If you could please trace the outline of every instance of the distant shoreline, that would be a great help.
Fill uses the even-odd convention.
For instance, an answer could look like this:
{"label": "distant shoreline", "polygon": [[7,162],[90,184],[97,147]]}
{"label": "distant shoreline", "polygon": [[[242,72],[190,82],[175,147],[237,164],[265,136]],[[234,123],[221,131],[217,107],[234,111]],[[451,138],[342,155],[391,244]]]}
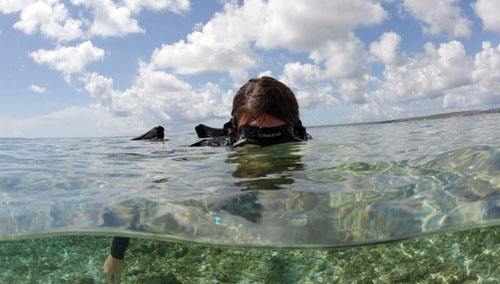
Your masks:
{"label": "distant shoreline", "polygon": [[328,127],[350,126],[359,125],[383,124],[391,123],[404,122],[424,120],[440,119],[444,118],[464,116],[470,116],[474,115],[487,114],[500,113],[500,108],[493,108],[495,109],[484,110],[480,110],[460,111],[456,112],[444,113],[432,115],[417,117],[406,118],[390,120],[383,121],[367,122],[351,123],[331,125],[311,126],[311,128]]}

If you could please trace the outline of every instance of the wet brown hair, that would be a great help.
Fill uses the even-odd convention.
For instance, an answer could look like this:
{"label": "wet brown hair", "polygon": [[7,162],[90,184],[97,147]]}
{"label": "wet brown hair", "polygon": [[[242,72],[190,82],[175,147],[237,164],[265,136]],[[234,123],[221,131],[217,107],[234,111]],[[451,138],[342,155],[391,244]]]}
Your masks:
{"label": "wet brown hair", "polygon": [[244,85],[240,88],[234,97],[233,102],[232,114],[233,120],[233,126],[236,131],[242,126],[255,119],[260,115],[264,114],[268,114],[282,120],[293,127],[302,126],[299,117],[299,107],[295,96],[291,89],[279,81],[271,77],[265,76],[264,77],[251,79]]}

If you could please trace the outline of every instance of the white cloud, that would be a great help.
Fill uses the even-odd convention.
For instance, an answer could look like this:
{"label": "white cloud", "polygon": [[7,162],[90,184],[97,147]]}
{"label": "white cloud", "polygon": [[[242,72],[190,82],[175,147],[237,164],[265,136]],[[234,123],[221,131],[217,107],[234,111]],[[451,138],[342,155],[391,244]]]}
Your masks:
{"label": "white cloud", "polygon": [[322,79],[322,71],[317,65],[311,64],[302,64],[299,62],[294,62],[292,63],[287,63],[284,67],[283,74],[280,78],[281,81],[291,87],[300,88],[305,88],[313,86],[319,83]]}
{"label": "white cloud", "polygon": [[178,13],[189,10],[190,6],[189,0],[125,0],[124,2],[126,7],[133,13],[139,13],[143,8],[150,9],[156,11],[166,10]]}
{"label": "white cloud", "polygon": [[442,0],[438,1],[434,0],[404,0],[404,8],[414,17],[424,23],[423,32],[433,35],[439,35],[443,33],[447,34],[450,38],[463,37],[469,37],[471,34],[471,29],[472,23],[465,15],[458,5],[458,0]]}
{"label": "white cloud", "polygon": [[14,27],[21,30],[25,33],[30,35],[34,33],[39,29],[47,37],[61,41],[70,41],[81,37],[83,33],[81,29],[82,22],[79,20],[75,20],[69,17],[67,9],[64,4],[60,3],[57,1],[37,1],[23,7],[20,17],[20,20],[14,24]]}
{"label": "white cloud", "polygon": [[349,33],[344,40],[332,41],[320,48],[316,49],[311,52],[310,57],[318,66],[324,65],[319,74],[312,78],[318,78],[321,80],[332,80],[336,83],[344,101],[357,104],[365,103],[368,98],[369,89],[375,78],[370,74],[371,72],[368,66],[369,56],[364,47],[363,43],[353,33]]}
{"label": "white cloud", "polygon": [[[299,62],[289,63],[284,66],[284,70],[280,80],[294,88],[299,88],[298,92],[311,95],[315,93],[319,97],[323,92],[318,89],[324,87],[324,82],[328,82],[328,86],[334,81],[338,91],[341,95],[343,100],[350,103],[359,104],[366,103],[369,96],[371,86],[377,81],[375,77],[370,74],[370,70],[367,66],[368,56],[361,41],[350,32],[345,39],[337,41],[330,41],[321,48],[316,49],[311,52],[310,56],[316,64],[302,64]],[[319,98],[310,102],[325,103],[326,101]],[[312,103],[308,103],[308,108],[312,107]]]}
{"label": "white cloud", "polygon": [[498,16],[500,13],[500,1],[488,0],[478,0],[477,2],[472,4],[472,6],[478,16],[482,19],[483,23],[484,29],[489,30],[496,31],[500,31],[500,17]]}
{"label": "white cloud", "polygon": [[333,88],[330,86],[321,87],[313,90],[299,90],[296,94],[297,99],[301,108],[306,109],[311,109],[316,107],[319,105],[338,105],[339,101],[330,94],[333,92]]}
{"label": "white cloud", "polygon": [[429,98],[435,98],[445,95],[448,91],[471,83],[471,74],[473,67],[473,60],[466,55],[463,45],[457,41],[441,44],[438,49],[430,43],[425,45],[426,52],[409,59],[407,63],[401,66],[395,66],[387,65],[384,74],[385,81],[375,93],[388,99],[401,102]]}
{"label": "white cloud", "polygon": [[121,99],[120,98],[120,92],[113,90],[113,80],[100,75],[96,73],[92,73],[83,75],[80,79],[81,81],[85,82],[85,90],[94,98],[99,102],[99,106],[103,106],[108,112],[114,112],[118,116],[126,116],[131,114],[128,112],[134,109],[134,105],[129,106],[121,103],[116,99]]}
{"label": "white cloud", "polygon": [[185,74],[197,74],[207,72],[229,72],[231,75],[241,73],[250,68],[255,67],[260,60],[252,48],[252,43],[261,48],[284,48],[292,50],[314,50],[323,45],[329,44],[333,41],[340,45],[353,29],[360,26],[380,24],[387,14],[379,4],[369,0],[343,1],[308,1],[306,5],[303,1],[273,0],[269,1],[253,0],[247,0],[240,7],[236,1],[227,2],[222,12],[216,13],[214,17],[201,28],[188,35],[186,41],[182,40],[174,44],[164,45],[153,53],[152,61],[157,68],[172,68],[176,73]]}
{"label": "white cloud", "polygon": [[448,93],[443,100],[443,107],[448,108],[454,108],[492,104],[500,104],[500,43],[496,48],[492,46],[490,42],[483,42],[482,48],[483,50],[475,55],[474,62],[474,67],[471,73],[472,83],[470,84]]}
{"label": "white cloud", "polygon": [[1,1],[0,2],[0,12],[7,14],[18,12],[22,10],[23,8],[28,6],[37,0],[3,0]]}
{"label": "white cloud", "polygon": [[367,55],[363,43],[353,33],[349,33],[346,37],[335,41],[329,41],[322,47],[314,49],[310,54],[310,58],[317,64],[324,62],[325,67],[324,74],[325,78],[336,79],[354,79],[362,77],[369,72],[368,68],[366,67]]}
{"label": "white cloud", "polygon": [[111,0],[72,0],[72,4],[83,4],[86,8],[90,8],[92,10],[94,17],[92,24],[89,31],[92,36],[100,36],[104,37],[109,36],[123,36],[130,33],[143,33],[145,32],[138,24],[137,20],[132,17],[132,12],[126,7],[117,5]]}
{"label": "white cloud", "polygon": [[391,104],[406,104],[427,99],[442,99],[442,107],[455,109],[492,104],[500,104],[500,55],[500,45],[493,47],[490,42],[484,42],[482,46],[483,50],[476,54],[474,58],[467,56],[463,45],[456,40],[441,44],[438,48],[429,43],[425,45],[425,53],[416,55],[408,59],[407,63],[399,66],[387,65],[384,74],[384,78],[380,80],[378,88],[368,94],[367,101],[373,113],[380,106]]}
{"label": "white cloud", "polygon": [[239,78],[244,74],[246,69],[257,66],[257,56],[250,46],[250,42],[255,36],[254,24],[262,18],[262,14],[258,13],[248,17],[250,12],[254,10],[254,5],[263,8],[266,6],[259,1],[246,1],[244,5],[240,7],[235,3],[226,3],[224,7],[224,11],[216,14],[200,31],[195,31],[187,36],[187,41],[182,40],[176,43],[169,45],[163,45],[160,49],[156,49],[153,54],[151,61],[156,68],[170,68],[174,69],[176,73],[185,74],[197,74],[209,72],[228,72],[234,77]]}
{"label": "white cloud", "polygon": [[30,85],[29,89],[34,92],[39,93],[46,93],[46,88],[32,84],[33,85]]}
{"label": "white cloud", "polygon": [[281,47],[291,49],[312,49],[327,42],[332,40],[343,39],[347,33],[360,26],[369,26],[379,24],[387,17],[387,13],[377,1],[363,0],[339,1],[332,1],[314,0],[310,1],[292,0],[275,0],[262,7],[255,6],[255,10],[248,11],[254,14],[261,14],[265,16],[264,21],[255,23],[255,26],[258,31],[257,36],[257,46],[268,48]]}
{"label": "white cloud", "polygon": [[497,48],[493,47],[490,42],[483,42],[482,47],[483,50],[475,56],[473,77],[474,81],[482,81],[490,79],[492,76],[496,76],[500,75],[500,45],[497,46]]}
{"label": "white cloud", "polygon": [[48,65],[49,68],[62,72],[67,78],[72,74],[82,72],[85,70],[86,65],[98,60],[101,60],[104,56],[104,50],[93,46],[92,42],[86,41],[76,46],[70,47],[60,47],[54,50],[48,50],[40,49],[34,52],[30,53],[30,56],[36,63]]}
{"label": "white cloud", "polygon": [[405,63],[407,59],[406,55],[397,53],[398,48],[401,41],[401,37],[397,33],[393,32],[388,32],[383,34],[378,42],[373,42],[370,46],[370,52],[375,55],[378,60],[387,65],[400,65]]}
{"label": "white cloud", "polygon": [[378,81],[376,77],[366,74],[358,78],[344,79],[338,80],[339,90],[342,96],[342,99],[346,102],[356,104],[363,104],[367,102],[370,98],[371,89],[371,85]]}
{"label": "white cloud", "polygon": [[230,117],[230,113],[233,91],[223,92],[217,84],[208,83],[201,88],[195,90],[187,83],[166,72],[153,70],[149,64],[141,63],[135,82],[131,87],[122,92],[113,89],[113,80],[94,73],[83,77],[80,80],[86,84],[85,89],[99,102],[98,107],[118,116],[131,117],[146,124],[164,123],[170,125],[177,125],[190,124],[203,120],[225,118]]}
{"label": "white cloud", "polygon": [[[285,65],[283,74],[279,79],[291,86],[299,89],[299,92],[304,92],[308,94],[324,85],[327,81],[329,85],[334,82],[344,101],[349,103],[360,104],[366,103],[370,96],[371,90],[377,82],[377,78],[369,73],[371,72],[368,66],[369,57],[362,42],[353,33],[349,33],[341,40],[329,41],[322,46],[311,51],[310,57],[316,64],[303,64],[299,62],[289,63]],[[388,58],[385,53],[386,59],[392,61],[396,64],[402,64],[405,59],[405,55],[395,55],[398,43],[394,44],[394,51],[388,50],[384,50],[384,52],[394,52],[393,58]],[[394,40],[393,35],[386,36],[385,41]],[[383,45],[388,45],[384,41]],[[318,96],[321,92],[317,92]],[[311,107],[310,103],[307,107]]]}
{"label": "white cloud", "polygon": [[289,63],[284,66],[283,75],[279,78],[282,82],[293,88],[298,88],[296,94],[300,107],[306,109],[312,109],[320,105],[336,105],[340,102],[331,94],[334,90],[332,86],[328,84],[327,85],[321,84],[324,71],[320,69],[317,65],[309,64],[302,64],[298,62]]}
{"label": "white cloud", "polygon": [[45,115],[17,120],[4,118],[0,117],[0,137],[10,138],[14,137],[33,138],[72,137],[99,137],[122,136],[132,136],[143,132],[147,129],[151,128],[151,125],[145,125],[141,124],[129,117],[117,117],[98,108],[70,107]]}
{"label": "white cloud", "polygon": [[[48,38],[54,39],[60,42],[88,38],[95,36],[107,37],[108,36],[122,36],[132,33],[144,33],[145,31],[139,25],[134,16],[139,13],[144,9],[149,9],[155,11],[160,11],[164,10],[179,13],[186,11],[190,8],[190,4],[189,0],[127,0],[123,1],[101,0],[72,0],[64,2],[60,0],[2,0],[0,3],[0,12],[7,13],[12,13],[21,12],[19,21],[14,24],[14,27],[30,35],[39,31]],[[77,7],[82,6],[92,11],[93,19],[85,18],[83,11],[78,9],[79,19],[75,19],[71,17],[65,4],[70,4]]]}
{"label": "white cloud", "polygon": [[114,36],[124,36],[131,33],[145,33],[144,29],[140,27],[137,20],[133,17],[144,9],[150,9],[156,11],[164,10],[171,11],[175,13],[180,13],[189,9],[190,5],[189,0],[127,0],[123,1],[101,0],[70,0],[73,5],[82,5],[93,12],[94,19],[92,24],[89,29],[90,36],[99,36],[103,37]]}
{"label": "white cloud", "polygon": [[[379,24],[387,17],[387,13],[378,2],[369,0],[341,1],[319,1],[277,0],[264,1],[258,0],[247,0],[240,6],[237,1],[227,1],[222,12],[215,14],[209,22],[202,26],[198,26],[186,39],[173,44],[167,44],[154,51],[151,62],[155,69],[167,69],[179,74],[197,74],[211,72],[228,72],[236,86],[245,82],[248,75],[246,70],[257,66],[262,60],[256,52],[257,48],[274,49],[283,48],[295,51],[307,51],[315,64],[290,63],[285,66],[282,78],[287,83],[298,88],[305,94],[312,91],[306,88],[324,79],[344,80],[347,85],[349,80],[364,82],[370,72],[366,67],[367,55],[362,43],[352,32],[357,27]],[[357,96],[351,101],[358,101],[365,93],[365,88],[358,88],[359,92],[355,94],[352,87],[349,96]]]}
{"label": "white cloud", "polygon": [[375,101],[370,102],[365,104],[361,104],[357,105],[351,117],[351,121],[356,122],[376,121],[380,121],[410,117],[415,116],[415,112],[412,111],[413,106],[407,106],[403,107],[395,105],[390,105],[386,103],[381,104]]}

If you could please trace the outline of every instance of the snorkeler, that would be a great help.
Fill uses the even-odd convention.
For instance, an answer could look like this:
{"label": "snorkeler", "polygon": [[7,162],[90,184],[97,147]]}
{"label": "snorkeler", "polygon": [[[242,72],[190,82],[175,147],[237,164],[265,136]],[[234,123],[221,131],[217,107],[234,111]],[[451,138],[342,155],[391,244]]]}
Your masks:
{"label": "snorkeler", "polygon": [[[299,107],[295,96],[291,89],[284,84],[274,78],[265,76],[257,79],[251,79],[239,89],[233,99],[232,118],[222,129],[211,128],[201,124],[196,127],[196,132],[200,138],[206,138],[190,146],[210,146],[221,147],[225,146],[240,147],[256,146],[258,147],[291,142],[305,141],[309,137],[299,118]],[[111,252],[104,263],[103,268],[107,283],[120,283],[125,251],[129,243],[129,238],[123,237],[113,237]],[[156,129],[154,127],[150,132],[138,137],[140,141],[149,138],[147,134]]]}

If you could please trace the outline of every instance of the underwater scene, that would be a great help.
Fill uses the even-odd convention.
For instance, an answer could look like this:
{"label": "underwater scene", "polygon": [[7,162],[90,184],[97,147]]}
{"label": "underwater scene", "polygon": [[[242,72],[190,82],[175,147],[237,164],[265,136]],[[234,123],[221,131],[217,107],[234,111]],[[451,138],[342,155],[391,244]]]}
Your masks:
{"label": "underwater scene", "polygon": [[389,122],[307,128],[313,139],[306,142],[282,144],[261,148],[232,148],[187,147],[198,140],[194,133],[170,135],[166,132],[166,141],[130,141],[131,137],[43,139],[0,139],[0,283],[105,283],[101,266],[109,253],[112,236],[126,236],[132,238],[125,257],[122,283],[500,283],[500,157],[499,110],[489,112],[461,113]]}

